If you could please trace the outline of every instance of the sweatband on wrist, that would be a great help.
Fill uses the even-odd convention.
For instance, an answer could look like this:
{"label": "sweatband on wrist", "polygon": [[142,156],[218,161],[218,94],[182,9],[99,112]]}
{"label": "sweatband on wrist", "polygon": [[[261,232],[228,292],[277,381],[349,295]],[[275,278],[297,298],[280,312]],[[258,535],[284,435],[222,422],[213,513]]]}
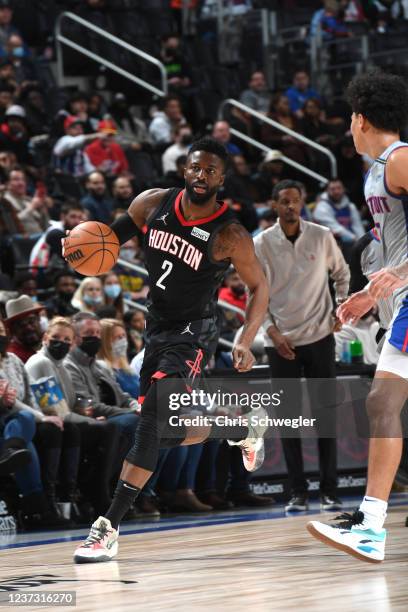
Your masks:
{"label": "sweatband on wrist", "polygon": [[126,212],[115,220],[112,224],[111,228],[114,232],[118,238],[120,245],[122,245],[127,242],[132,238],[136,236],[140,237],[141,231],[137,225],[134,222],[130,215]]}

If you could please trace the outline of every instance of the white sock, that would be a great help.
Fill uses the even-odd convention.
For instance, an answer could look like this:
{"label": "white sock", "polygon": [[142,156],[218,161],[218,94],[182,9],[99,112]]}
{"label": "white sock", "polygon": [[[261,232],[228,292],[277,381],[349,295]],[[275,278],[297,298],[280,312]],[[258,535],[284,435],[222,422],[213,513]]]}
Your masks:
{"label": "white sock", "polygon": [[387,502],[374,497],[365,496],[359,508],[360,511],[364,513],[363,527],[372,529],[379,532],[383,527],[386,516],[387,506],[388,506]]}

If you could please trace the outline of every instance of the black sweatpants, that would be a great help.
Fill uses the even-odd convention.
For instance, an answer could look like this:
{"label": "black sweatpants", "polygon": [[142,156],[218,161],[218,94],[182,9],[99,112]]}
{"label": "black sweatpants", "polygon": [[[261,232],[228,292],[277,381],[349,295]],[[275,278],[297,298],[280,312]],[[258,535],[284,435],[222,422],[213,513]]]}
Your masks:
{"label": "black sweatpants", "polygon": [[[331,334],[316,342],[301,346],[297,346],[295,350],[296,356],[294,360],[288,360],[280,356],[275,348],[266,348],[272,379],[283,378],[299,379],[303,376],[307,378],[335,378],[335,343],[334,338]],[[293,494],[307,494],[308,487],[304,472],[304,467],[301,441],[299,437],[281,439],[286,462],[291,490]],[[336,440],[329,438],[318,438],[318,448],[320,471],[320,490],[322,494],[335,495],[337,486],[337,463]],[[294,383],[289,386],[290,398],[286,395],[285,404],[294,407],[298,406],[301,393],[300,379],[298,384]]]}

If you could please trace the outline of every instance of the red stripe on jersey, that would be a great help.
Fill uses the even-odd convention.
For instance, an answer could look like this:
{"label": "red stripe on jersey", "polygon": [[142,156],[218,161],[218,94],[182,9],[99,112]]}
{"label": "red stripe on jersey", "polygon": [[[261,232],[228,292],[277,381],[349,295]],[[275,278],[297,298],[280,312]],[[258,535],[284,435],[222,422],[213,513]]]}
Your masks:
{"label": "red stripe on jersey", "polygon": [[227,210],[228,206],[224,201],[222,206],[210,216],[203,218],[187,221],[184,217],[181,208],[181,200],[185,190],[182,190],[177,196],[174,204],[175,208],[176,215],[180,223],[184,226],[195,226],[204,224],[209,222],[215,219],[221,215]]}
{"label": "red stripe on jersey", "polygon": [[408,344],[408,329],[407,329],[403,345],[402,350],[403,352],[407,352]]}

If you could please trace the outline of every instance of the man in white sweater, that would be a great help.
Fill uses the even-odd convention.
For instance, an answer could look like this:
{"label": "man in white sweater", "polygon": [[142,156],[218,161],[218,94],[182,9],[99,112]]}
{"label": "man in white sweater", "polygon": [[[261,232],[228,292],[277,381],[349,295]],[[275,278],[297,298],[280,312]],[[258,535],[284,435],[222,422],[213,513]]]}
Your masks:
{"label": "man in white sweater", "polygon": [[[299,410],[301,393],[300,378],[335,378],[335,344],[333,334],[336,322],[333,315],[334,307],[328,284],[328,275],[333,279],[337,303],[344,301],[348,293],[350,274],[348,266],[330,230],[301,219],[302,197],[302,184],[285,179],[275,186],[272,197],[278,213],[278,223],[255,237],[255,249],[268,280],[270,293],[268,310],[264,325],[265,345],[269,360],[272,378],[284,378],[299,379],[290,385],[290,398],[285,396],[285,404],[289,410]],[[306,510],[308,506],[308,485],[304,475],[301,442],[299,437],[281,439],[287,465],[292,497],[286,508],[288,512]],[[337,509],[342,505],[336,496],[337,479],[336,440],[328,438],[318,438],[320,469],[320,488],[322,509]]]}

